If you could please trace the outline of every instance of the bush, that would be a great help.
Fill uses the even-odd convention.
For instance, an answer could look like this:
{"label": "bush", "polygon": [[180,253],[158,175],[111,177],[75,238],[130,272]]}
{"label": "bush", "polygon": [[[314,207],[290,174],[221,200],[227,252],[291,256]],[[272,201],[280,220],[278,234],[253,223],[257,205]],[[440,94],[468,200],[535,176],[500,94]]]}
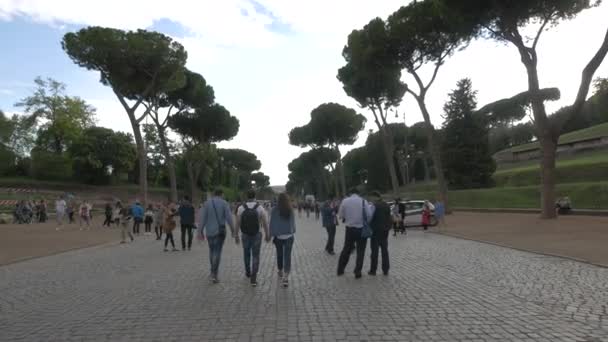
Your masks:
{"label": "bush", "polygon": [[13,172],[16,166],[16,156],[13,152],[6,148],[2,145],[0,145],[0,176],[4,176],[9,175]]}
{"label": "bush", "polygon": [[33,150],[31,154],[31,173],[33,178],[43,180],[67,180],[72,178],[72,162],[70,158],[65,155],[61,155],[49,152],[37,150]]}

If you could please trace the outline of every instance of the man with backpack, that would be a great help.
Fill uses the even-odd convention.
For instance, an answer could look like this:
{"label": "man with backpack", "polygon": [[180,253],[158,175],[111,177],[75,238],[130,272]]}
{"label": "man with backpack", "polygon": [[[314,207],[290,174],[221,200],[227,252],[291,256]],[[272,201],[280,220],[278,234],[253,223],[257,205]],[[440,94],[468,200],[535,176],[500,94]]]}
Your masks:
{"label": "man with backpack", "polygon": [[374,199],[374,211],[370,223],[373,233],[371,239],[371,259],[369,275],[375,276],[378,264],[378,252],[380,248],[382,256],[382,270],[384,275],[388,275],[390,264],[389,264],[388,241],[389,232],[391,228],[392,221],[390,208],[387,203],[383,201],[379,192],[373,192],[372,196]]}
{"label": "man with backpack", "polygon": [[262,235],[260,231],[260,226],[264,227],[264,237],[267,243],[270,239],[268,221],[266,212],[263,207],[255,200],[256,194],[254,190],[249,190],[247,194],[247,201],[238,207],[236,218],[236,226],[240,228],[242,235],[242,240],[244,255],[245,272],[252,286],[257,286],[257,276],[259,265],[259,259],[262,239]]}

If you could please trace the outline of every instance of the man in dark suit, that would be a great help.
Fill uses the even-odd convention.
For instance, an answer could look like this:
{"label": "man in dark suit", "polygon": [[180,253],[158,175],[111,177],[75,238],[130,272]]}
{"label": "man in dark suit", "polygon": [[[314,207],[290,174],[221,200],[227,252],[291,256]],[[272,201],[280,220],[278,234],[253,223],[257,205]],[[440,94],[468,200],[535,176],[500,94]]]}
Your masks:
{"label": "man in dark suit", "polygon": [[389,261],[388,244],[388,238],[392,223],[390,208],[386,202],[382,200],[380,193],[373,191],[372,196],[374,200],[374,212],[370,223],[373,233],[371,240],[371,261],[369,275],[376,275],[378,263],[378,252],[380,248],[382,258],[382,270],[384,275],[388,275],[390,265]]}

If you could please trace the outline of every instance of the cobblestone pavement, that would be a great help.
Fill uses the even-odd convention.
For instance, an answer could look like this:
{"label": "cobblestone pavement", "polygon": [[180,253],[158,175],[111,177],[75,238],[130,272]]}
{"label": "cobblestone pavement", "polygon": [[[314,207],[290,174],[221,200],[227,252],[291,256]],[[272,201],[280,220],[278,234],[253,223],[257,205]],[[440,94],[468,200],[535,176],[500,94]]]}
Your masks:
{"label": "cobblestone pavement", "polygon": [[[258,288],[251,288],[243,275],[242,250],[229,241],[223,255],[219,285],[209,284],[207,247],[196,242],[192,252],[163,252],[160,244],[151,237],[142,237],[129,245],[109,245],[75,251],[0,267],[0,341],[608,341],[608,269],[419,231],[390,239],[392,274],[355,280],[351,272],[341,278],[336,277],[337,256],[326,255],[322,250],[324,236],[317,222],[302,219],[298,226],[290,288],[279,288],[275,271],[273,246],[264,244]],[[338,229],[338,247],[343,239],[343,229]],[[354,257],[347,270],[353,270]]]}

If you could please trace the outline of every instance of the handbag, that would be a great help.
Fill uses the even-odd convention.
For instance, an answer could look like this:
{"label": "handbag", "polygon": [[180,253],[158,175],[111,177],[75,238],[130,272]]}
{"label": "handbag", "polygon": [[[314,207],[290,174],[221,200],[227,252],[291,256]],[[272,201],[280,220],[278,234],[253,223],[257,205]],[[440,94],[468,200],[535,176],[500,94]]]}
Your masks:
{"label": "handbag", "polygon": [[361,237],[364,239],[370,238],[373,234],[373,232],[369,224],[368,219],[367,211],[365,207],[365,200],[362,200],[362,209],[363,225],[361,233]]}
{"label": "handbag", "polygon": [[218,228],[220,237],[221,236],[225,236],[226,234],[226,228],[225,224],[221,224],[216,209],[213,199],[211,199],[211,201],[214,211],[215,216],[218,223]]}

